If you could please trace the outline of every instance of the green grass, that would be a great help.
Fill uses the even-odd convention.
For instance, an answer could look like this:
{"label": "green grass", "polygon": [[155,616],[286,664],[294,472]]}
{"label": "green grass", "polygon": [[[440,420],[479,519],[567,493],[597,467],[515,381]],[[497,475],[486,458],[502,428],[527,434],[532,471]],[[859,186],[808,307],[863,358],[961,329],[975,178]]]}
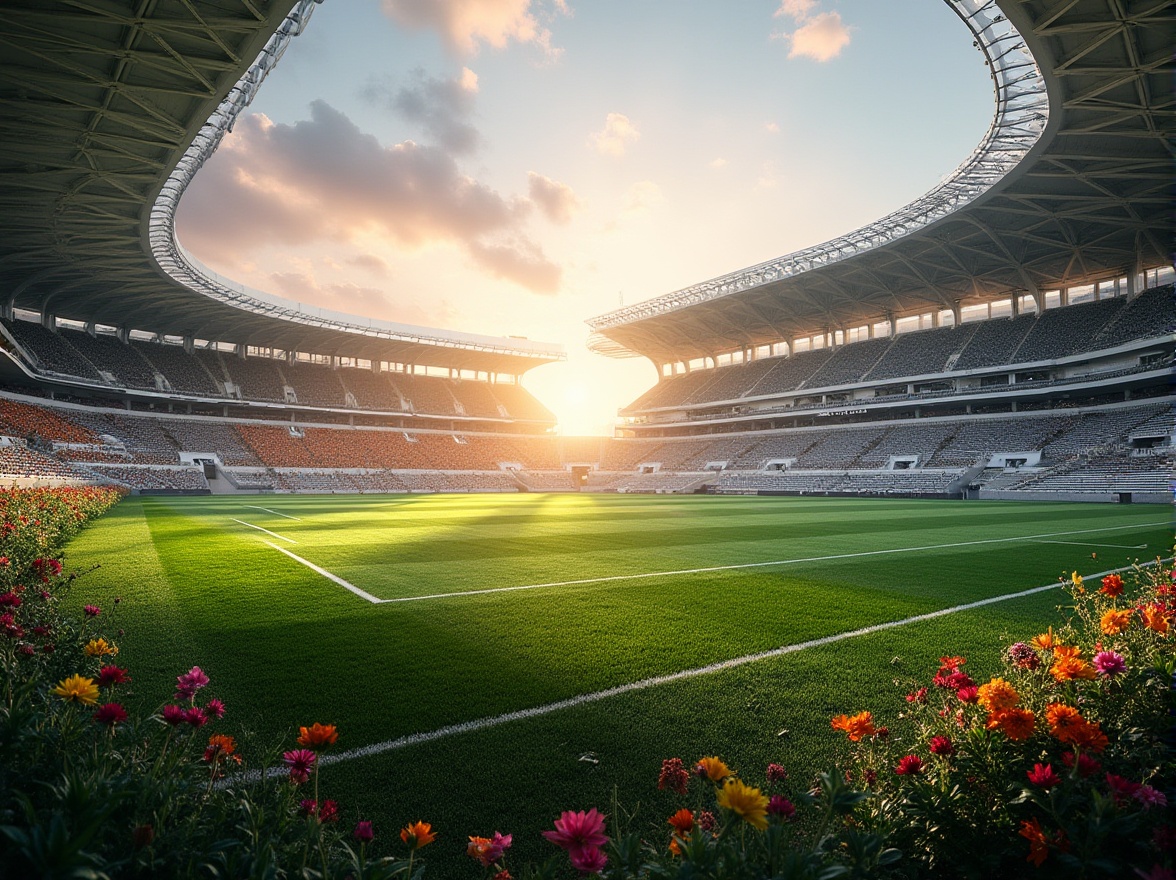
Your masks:
{"label": "green grass", "polygon": [[[1052,582],[1065,570],[1096,571],[1165,553],[1172,543],[1169,507],[821,499],[545,495],[473,496],[326,496],[129,499],[69,546],[68,566],[103,565],[78,584],[75,599],[110,607],[114,595],[123,597],[113,624],[125,628],[120,659],[134,671],[137,697],[152,706],[169,697],[175,675],[197,663],[213,677],[213,690],[256,744],[291,743],[298,723],[339,723],[342,747],[352,748],[560,700],[614,686]],[[514,831],[523,857],[548,854],[536,831],[564,808],[606,807],[614,785],[656,819],[671,803],[653,789],[661,758],[719,753],[755,777],[769,760],[783,761],[795,775],[827,763],[836,743],[827,726],[831,713],[867,708],[896,715],[893,679],[925,674],[940,654],[965,653],[979,670],[995,671],[1003,633],[1027,637],[1052,620],[1060,595],[1050,592],[862,637],[328,768],[322,778],[349,818],[374,818],[385,839],[403,822],[424,817],[445,835],[431,849],[449,877],[477,873],[461,865],[464,835]],[[382,599],[796,559],[801,563],[603,581],[373,605],[270,547],[266,538]],[[293,545],[233,521],[249,522],[297,542]],[[1009,538],[1106,529],[1030,541]],[[833,560],[812,558],[929,547]]]}

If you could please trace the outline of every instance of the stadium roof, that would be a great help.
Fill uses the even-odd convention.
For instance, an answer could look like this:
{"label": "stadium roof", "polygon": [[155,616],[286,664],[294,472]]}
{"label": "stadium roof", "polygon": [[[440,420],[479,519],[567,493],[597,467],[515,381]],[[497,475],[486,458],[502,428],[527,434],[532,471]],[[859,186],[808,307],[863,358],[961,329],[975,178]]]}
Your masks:
{"label": "stadium roof", "polygon": [[1173,243],[1172,177],[1174,116],[1171,0],[945,0],[971,31],[993,78],[997,110],[985,139],[951,177],[914,203],[841,238],[591,319],[593,350],[615,356],[643,355],[657,362],[685,360],[925,312],[1122,277],[1167,263]]}
{"label": "stadium roof", "polygon": [[324,310],[250,290],[203,267],[174,241],[174,209],[185,187],[314,10],[314,0],[12,0],[0,4],[0,297],[0,304],[83,321],[180,336],[415,364],[516,373],[566,356],[558,345],[396,324]]}

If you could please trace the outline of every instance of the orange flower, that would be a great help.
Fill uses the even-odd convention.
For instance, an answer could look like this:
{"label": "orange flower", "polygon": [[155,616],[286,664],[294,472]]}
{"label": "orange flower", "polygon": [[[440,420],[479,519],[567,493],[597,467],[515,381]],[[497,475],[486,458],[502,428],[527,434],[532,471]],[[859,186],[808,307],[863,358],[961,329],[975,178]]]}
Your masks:
{"label": "orange flower", "polygon": [[1121,576],[1117,572],[1102,578],[1100,592],[1112,598],[1121,594],[1123,590],[1123,581]]}
{"label": "orange flower", "polygon": [[1026,859],[1031,862],[1039,868],[1047,858],[1049,851],[1048,839],[1043,831],[1037,818],[1029,820],[1022,820],[1018,834],[1028,840],[1030,845],[1030,852]]}
{"label": "orange flower", "polygon": [[1046,709],[1046,718],[1052,735],[1060,738],[1060,733],[1085,723],[1084,719],[1076,708],[1062,703],[1051,703]]}
{"label": "orange flower", "polygon": [[852,716],[842,715],[834,717],[831,721],[832,729],[845,731],[850,741],[857,742],[866,736],[873,736],[876,731],[873,721],[872,714],[868,711],[863,711]]}
{"label": "orange flower", "polygon": [[1017,692],[1008,682],[1001,678],[993,678],[986,684],[979,687],[977,695],[978,701],[991,713],[999,712],[1004,709],[1012,708],[1018,704],[1020,698]]}
{"label": "orange flower", "polygon": [[1143,606],[1140,610],[1143,625],[1161,635],[1166,635],[1169,630],[1169,619],[1162,604],[1157,602]]}
{"label": "orange flower", "polygon": [[1105,635],[1116,635],[1128,628],[1133,611],[1131,609],[1119,610],[1112,608],[1103,615],[1100,622],[1101,630]]}
{"label": "orange flower", "polygon": [[338,736],[335,725],[326,725],[315,723],[310,727],[300,727],[300,735],[296,741],[299,745],[313,749],[319,749],[336,743]]}
{"label": "orange flower", "polygon": [[1055,660],[1050,670],[1051,675],[1059,682],[1076,679],[1094,679],[1097,674],[1096,670],[1086,661],[1080,658],[1080,649],[1072,646],[1058,646],[1054,651]]}
{"label": "orange flower", "polygon": [[235,752],[236,746],[234,738],[232,736],[221,734],[215,734],[209,737],[209,747],[215,748],[221,756],[230,756]]}
{"label": "orange flower", "polygon": [[401,840],[415,850],[435,841],[436,834],[432,832],[430,823],[418,821],[409,824],[400,831]]}
{"label": "orange flower", "polygon": [[733,775],[729,767],[720,758],[711,756],[700,759],[696,766],[697,771],[700,776],[705,776],[713,782],[719,782],[729,776]]}
{"label": "orange flower", "polygon": [[992,713],[988,716],[985,727],[990,730],[999,729],[1009,739],[1013,741],[1022,741],[1027,739],[1033,734],[1035,727],[1035,716],[1031,710],[1017,708],[1011,708]]}
{"label": "orange flower", "polygon": [[1053,633],[1052,634],[1052,626],[1047,632],[1039,635],[1032,639],[1030,643],[1032,647],[1042,650],[1054,649],[1059,643]]}
{"label": "orange flower", "polygon": [[692,832],[695,824],[695,819],[693,813],[687,808],[682,808],[668,819],[668,824],[674,828],[677,835],[684,838]]}
{"label": "orange flower", "polygon": [[1097,722],[1087,722],[1074,730],[1070,736],[1070,743],[1082,750],[1098,753],[1103,752],[1109,744],[1108,739]]}

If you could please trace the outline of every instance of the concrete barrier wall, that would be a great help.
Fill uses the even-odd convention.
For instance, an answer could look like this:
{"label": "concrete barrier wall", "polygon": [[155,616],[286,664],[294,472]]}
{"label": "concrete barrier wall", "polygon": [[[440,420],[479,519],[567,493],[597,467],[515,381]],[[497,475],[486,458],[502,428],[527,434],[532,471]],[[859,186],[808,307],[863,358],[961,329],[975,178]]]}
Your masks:
{"label": "concrete barrier wall", "polygon": [[[1083,502],[1104,503],[1119,503],[1119,493],[1101,492],[1059,492],[1020,490],[994,490],[980,489],[979,500],[1031,501]],[[1173,504],[1173,495],[1166,493],[1131,492],[1132,503],[1151,504]]]}

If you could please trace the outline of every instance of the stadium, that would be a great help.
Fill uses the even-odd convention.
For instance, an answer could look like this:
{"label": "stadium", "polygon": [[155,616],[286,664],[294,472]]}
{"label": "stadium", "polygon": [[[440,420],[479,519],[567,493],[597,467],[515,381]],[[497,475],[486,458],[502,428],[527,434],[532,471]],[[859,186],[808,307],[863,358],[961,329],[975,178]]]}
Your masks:
{"label": "stadium", "polygon": [[[568,359],[563,345],[398,323],[319,308],[248,287],[206,266],[176,238],[176,213],[185,191],[313,16],[337,12],[312,0],[164,0],[138,4],[12,2],[0,10],[4,113],[0,126],[0,482],[14,489],[114,487],[127,497],[64,548],[67,567],[101,566],[77,586],[79,600],[119,612],[121,658],[134,658],[138,700],[166,701],[175,672],[199,664],[258,744],[249,756],[256,767],[284,734],[317,720],[339,725],[341,749],[323,761],[323,779],[350,811],[390,830],[426,816],[451,838],[515,828],[520,859],[548,858],[536,831],[563,809],[609,808],[616,792],[647,792],[665,756],[723,754],[746,767],[787,759],[794,776],[832,759],[827,717],[876,699],[879,679],[934,664],[940,654],[981,654],[1010,633],[1050,625],[1059,573],[1101,577],[1170,551],[1176,345],[1170,1],[945,0],[987,66],[995,104],[987,135],[950,176],[908,205],[839,238],[586,319],[593,353],[652,362],[659,381],[621,404],[613,437],[569,437],[522,378],[533,369]],[[432,876],[475,876],[462,848]]]}

